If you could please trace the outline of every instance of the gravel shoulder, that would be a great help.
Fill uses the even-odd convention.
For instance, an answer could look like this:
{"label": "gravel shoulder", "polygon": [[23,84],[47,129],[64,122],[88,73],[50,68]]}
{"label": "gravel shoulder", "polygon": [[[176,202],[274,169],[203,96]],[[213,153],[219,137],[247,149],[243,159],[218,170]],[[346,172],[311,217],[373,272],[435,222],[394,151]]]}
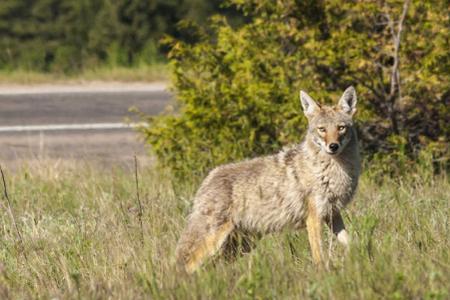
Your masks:
{"label": "gravel shoulder", "polygon": [[164,91],[168,90],[168,82],[156,82],[146,83],[138,82],[134,83],[118,82],[105,82],[95,81],[93,82],[66,84],[37,84],[31,85],[9,84],[4,84],[0,83],[0,94],[6,95],[25,94],[38,94],[61,93],[72,93],[107,92],[141,92]]}

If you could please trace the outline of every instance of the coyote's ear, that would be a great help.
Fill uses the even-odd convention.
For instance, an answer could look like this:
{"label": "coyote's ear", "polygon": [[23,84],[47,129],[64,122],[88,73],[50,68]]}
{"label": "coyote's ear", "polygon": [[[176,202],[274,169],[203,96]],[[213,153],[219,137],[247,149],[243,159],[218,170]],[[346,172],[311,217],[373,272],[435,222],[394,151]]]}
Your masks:
{"label": "coyote's ear", "polygon": [[353,86],[349,86],[344,92],[340,100],[339,101],[339,108],[344,112],[350,115],[354,115],[356,111],[356,107],[357,99],[356,92]]}
{"label": "coyote's ear", "polygon": [[307,117],[309,117],[315,114],[320,108],[316,103],[306,92],[302,91],[300,91],[300,98],[304,113]]}

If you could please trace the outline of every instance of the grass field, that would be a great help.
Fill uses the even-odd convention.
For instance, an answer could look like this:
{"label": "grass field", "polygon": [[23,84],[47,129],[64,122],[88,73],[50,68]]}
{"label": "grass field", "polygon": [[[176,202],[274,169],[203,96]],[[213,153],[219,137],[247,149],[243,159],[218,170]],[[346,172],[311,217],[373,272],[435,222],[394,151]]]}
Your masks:
{"label": "grass field", "polygon": [[87,166],[40,164],[12,174],[6,170],[6,181],[12,208],[11,215],[5,197],[1,203],[0,298],[131,299],[139,298],[154,299],[448,299],[450,276],[450,240],[449,215],[450,185],[447,177],[431,177],[424,174],[399,178],[394,182],[381,183],[363,176],[357,196],[345,215],[354,240],[349,255],[344,258],[342,248],[325,232],[329,271],[317,271],[312,263],[305,232],[289,232],[264,237],[253,252],[239,258],[233,263],[218,258],[189,278],[176,273],[173,267],[173,254],[177,238],[183,226],[195,186],[175,182],[168,176],[151,168],[139,169],[139,193],[142,206],[142,217],[136,197],[136,186],[133,171],[120,169],[106,172]]}
{"label": "grass field", "polygon": [[109,81],[132,82],[139,82],[162,81],[168,79],[168,69],[167,64],[162,64],[150,65],[145,65],[131,68],[119,67],[107,67],[107,66],[94,69],[86,70],[80,73],[70,74],[46,73],[23,70],[16,70],[12,71],[0,70],[0,84],[39,84],[50,83],[54,84],[69,83],[76,83],[96,81]]}

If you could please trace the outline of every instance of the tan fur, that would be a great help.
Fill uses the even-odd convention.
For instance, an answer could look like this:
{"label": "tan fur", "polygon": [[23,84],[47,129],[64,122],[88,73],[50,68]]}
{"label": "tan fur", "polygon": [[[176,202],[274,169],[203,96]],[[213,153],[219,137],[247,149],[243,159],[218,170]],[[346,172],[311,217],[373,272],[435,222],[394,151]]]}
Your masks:
{"label": "tan fur", "polygon": [[207,257],[214,254],[217,250],[218,251],[225,240],[232,230],[233,226],[231,222],[227,222],[214,232],[206,236],[203,241],[199,242],[199,243],[196,249],[192,251],[190,256],[188,260],[185,265],[185,268],[187,272],[191,273],[196,270]]}
{"label": "tan fur", "polygon": [[339,134],[337,129],[335,128],[330,128],[325,135],[324,139],[326,144],[329,144],[338,142],[339,138]]}
{"label": "tan fur", "polygon": [[319,215],[313,199],[309,198],[307,199],[308,205],[308,212],[306,220],[306,226],[313,259],[314,263],[318,265],[322,263],[321,226],[322,220]]}
{"label": "tan fur", "polygon": [[[356,133],[353,127],[352,116],[355,112],[356,96],[354,89],[350,87],[345,91],[337,107],[320,107],[305,92],[301,93],[302,104],[309,123],[308,131],[303,141],[299,144],[272,155],[220,166],[211,171],[201,185],[195,197],[193,209],[185,229],[181,236],[176,250],[177,262],[186,271],[193,272],[210,256],[219,250],[224,244],[230,234],[237,232],[265,233],[279,231],[287,227],[295,229],[307,228],[313,259],[318,265],[322,261],[321,238],[321,223],[324,221],[338,237],[338,241],[345,245],[350,241],[339,211],[350,202],[356,189],[360,170],[360,163]],[[338,143],[339,149],[333,153],[331,143]]]}

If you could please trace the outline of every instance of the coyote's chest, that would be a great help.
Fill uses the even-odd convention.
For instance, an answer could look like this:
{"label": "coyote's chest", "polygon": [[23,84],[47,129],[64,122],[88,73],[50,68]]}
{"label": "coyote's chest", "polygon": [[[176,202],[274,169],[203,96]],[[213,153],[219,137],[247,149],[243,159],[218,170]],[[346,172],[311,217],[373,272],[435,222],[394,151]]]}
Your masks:
{"label": "coyote's chest", "polygon": [[320,214],[320,215],[324,216],[329,213],[334,209],[340,209],[346,206],[351,200],[357,185],[359,172],[358,170],[354,165],[333,160],[323,160],[313,168],[313,173],[316,179],[316,183],[312,188],[311,195],[313,196]]}

